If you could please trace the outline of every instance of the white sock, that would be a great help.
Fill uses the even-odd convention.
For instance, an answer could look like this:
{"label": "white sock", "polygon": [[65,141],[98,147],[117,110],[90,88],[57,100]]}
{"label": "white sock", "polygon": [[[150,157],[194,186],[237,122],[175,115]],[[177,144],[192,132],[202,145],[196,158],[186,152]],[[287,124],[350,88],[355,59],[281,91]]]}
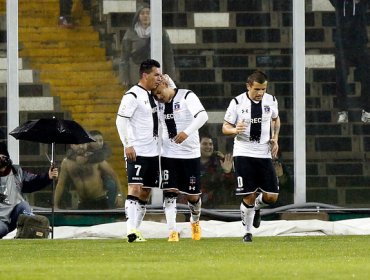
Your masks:
{"label": "white sock", "polygon": [[260,193],[257,197],[255,201],[255,209],[258,210],[266,206],[267,204],[263,202],[263,193]]}
{"label": "white sock", "polygon": [[166,218],[166,220],[169,231],[177,231],[176,222],[177,211],[176,202],[177,197],[165,197],[164,200],[163,206]]}
{"label": "white sock", "polygon": [[246,233],[251,233],[251,230],[255,213],[255,207],[246,207],[246,205],[242,202],[240,206],[241,215],[241,219],[244,227],[246,231]]}
{"label": "white sock", "polygon": [[137,213],[137,198],[133,197],[131,198],[127,198],[125,202],[125,213],[127,221],[126,222],[127,230],[127,234],[129,234],[132,230],[136,229],[136,224],[135,224]]}
{"label": "white sock", "polygon": [[139,200],[137,203],[137,209],[135,223],[136,229],[139,229],[142,222],[146,213],[146,203],[142,202],[144,201]]}
{"label": "white sock", "polygon": [[191,214],[190,222],[193,223],[198,222],[200,218],[201,212],[201,199],[199,196],[199,200],[194,204],[188,201],[188,204]]}

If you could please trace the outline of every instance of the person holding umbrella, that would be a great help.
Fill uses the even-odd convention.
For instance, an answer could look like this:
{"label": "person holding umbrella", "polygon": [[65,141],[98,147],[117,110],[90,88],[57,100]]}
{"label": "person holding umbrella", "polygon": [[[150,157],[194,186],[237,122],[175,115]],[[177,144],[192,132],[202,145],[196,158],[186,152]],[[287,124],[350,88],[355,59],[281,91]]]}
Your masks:
{"label": "person holding umbrella", "polygon": [[58,178],[58,169],[55,167],[50,167],[48,172],[41,174],[35,174],[25,171],[19,165],[13,165],[8,152],[7,147],[4,142],[0,142],[0,238],[2,238],[15,229],[17,225],[17,221],[20,214],[25,214],[32,215],[32,210],[30,204],[23,198],[23,193],[30,193],[41,189],[49,185],[53,182],[53,178]]}

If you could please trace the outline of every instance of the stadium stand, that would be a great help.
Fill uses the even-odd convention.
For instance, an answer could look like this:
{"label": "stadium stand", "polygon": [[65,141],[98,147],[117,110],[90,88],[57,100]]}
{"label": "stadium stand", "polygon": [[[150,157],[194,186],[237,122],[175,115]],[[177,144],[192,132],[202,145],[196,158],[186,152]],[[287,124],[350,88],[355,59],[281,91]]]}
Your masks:
{"label": "stadium stand", "polygon": [[[293,132],[292,121],[293,99],[292,68],[292,1],[272,0],[251,1],[223,0],[202,1],[182,0],[175,1],[163,0],[163,24],[170,36],[175,54],[175,60],[179,78],[177,82],[180,87],[189,88],[197,92],[211,117],[211,124],[215,135],[219,135],[223,114],[231,97],[244,90],[243,82],[250,71],[258,68],[266,71],[270,78],[269,91],[277,95],[281,111],[280,115],[283,123],[280,141],[280,145],[289,166],[292,162],[293,152]],[[313,0],[306,3],[306,85],[307,157],[307,200],[343,205],[362,206],[368,204],[362,195],[369,192],[370,175],[367,161],[370,149],[369,127],[352,117],[360,112],[358,96],[359,88],[357,72],[352,70],[350,78],[352,90],[350,116],[354,121],[345,125],[336,124],[336,107],[333,47],[333,35],[335,31],[335,15],[329,2]],[[104,36],[111,39],[109,53],[115,62],[119,59],[120,41],[135,12],[131,4],[136,1],[102,1],[103,8],[99,17],[102,24],[106,26]],[[230,145],[223,136],[218,136],[218,142],[225,147]]]}

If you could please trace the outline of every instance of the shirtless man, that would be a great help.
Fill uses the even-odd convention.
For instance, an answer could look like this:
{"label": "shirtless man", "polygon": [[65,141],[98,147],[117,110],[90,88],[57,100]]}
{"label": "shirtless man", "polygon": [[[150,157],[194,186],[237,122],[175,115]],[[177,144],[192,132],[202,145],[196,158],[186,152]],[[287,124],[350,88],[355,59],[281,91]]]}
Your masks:
{"label": "shirtless man", "polygon": [[[79,202],[78,209],[108,209],[109,207],[107,192],[103,180],[103,176],[107,175],[114,179],[117,185],[121,190],[118,177],[107,161],[104,160],[97,163],[89,163],[88,160],[87,148],[88,144],[72,144],[71,147],[75,152],[76,156],[75,160],[64,158],[61,164],[60,170],[60,174],[56,188],[54,202],[56,208],[59,208],[59,202],[65,187],[68,181],[72,182],[76,190],[79,197]],[[116,199],[117,207],[123,207],[123,200]]]}

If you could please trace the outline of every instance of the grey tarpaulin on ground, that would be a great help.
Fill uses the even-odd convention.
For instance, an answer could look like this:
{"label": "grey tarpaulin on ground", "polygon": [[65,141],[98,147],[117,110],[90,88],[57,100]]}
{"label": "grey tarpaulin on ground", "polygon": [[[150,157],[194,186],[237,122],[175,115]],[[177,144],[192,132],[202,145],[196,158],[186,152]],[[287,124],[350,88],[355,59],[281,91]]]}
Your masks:
{"label": "grey tarpaulin on ground", "polygon": [[[353,219],[337,221],[303,220],[288,221],[284,220],[268,221],[262,221],[260,228],[251,230],[254,236],[293,236],[326,235],[366,235],[370,234],[370,218],[362,218],[358,219]],[[102,239],[110,238],[121,239],[126,236],[126,226],[125,222],[116,222],[86,227],[64,226],[55,227],[55,239],[89,239],[93,238]],[[245,234],[241,222],[224,222],[212,220],[210,221],[201,221],[202,232],[203,238],[224,237],[241,237]],[[160,222],[143,221],[141,228],[141,232],[145,238],[168,238],[168,231],[166,223]],[[191,238],[190,226],[188,222],[182,222],[177,225],[181,238]],[[10,239],[14,238],[16,230],[4,237],[4,239]]]}

